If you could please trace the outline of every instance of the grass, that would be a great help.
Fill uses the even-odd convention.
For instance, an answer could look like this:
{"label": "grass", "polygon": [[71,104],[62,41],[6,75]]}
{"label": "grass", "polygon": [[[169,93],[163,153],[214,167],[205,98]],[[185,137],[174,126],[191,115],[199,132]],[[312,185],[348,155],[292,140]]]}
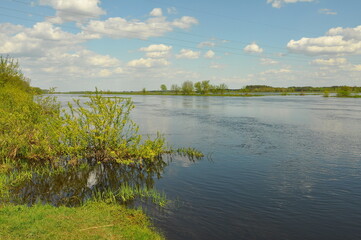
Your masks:
{"label": "grass", "polygon": [[48,205],[36,205],[29,207],[22,205],[6,205],[0,207],[0,233],[1,239],[13,240],[18,239],[51,239],[62,240],[69,239],[80,240],[85,239],[89,240],[96,239],[142,239],[146,240],[151,239],[158,240],[165,238],[153,229],[148,218],[139,210],[129,209],[123,206],[98,202],[97,203],[89,202],[83,206],[74,208],[62,207],[55,207]]}

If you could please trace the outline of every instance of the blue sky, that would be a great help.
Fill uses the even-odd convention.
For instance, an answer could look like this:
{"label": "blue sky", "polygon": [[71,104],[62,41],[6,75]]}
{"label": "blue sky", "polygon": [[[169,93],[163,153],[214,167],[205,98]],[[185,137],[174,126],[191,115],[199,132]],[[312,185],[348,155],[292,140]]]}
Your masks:
{"label": "blue sky", "polygon": [[209,80],[214,84],[226,83],[230,88],[241,88],[247,85],[256,84],[275,86],[308,86],[361,85],[361,16],[358,12],[361,8],[361,1],[357,0],[230,0],[226,1],[154,0],[32,0],[1,0],[0,5],[0,54],[18,59],[26,76],[30,78],[33,86],[44,88],[56,87],[59,91],[78,90],[92,90],[96,87],[105,90],[121,91],[125,90],[158,89],[161,84],[169,86],[188,80],[194,81]]}

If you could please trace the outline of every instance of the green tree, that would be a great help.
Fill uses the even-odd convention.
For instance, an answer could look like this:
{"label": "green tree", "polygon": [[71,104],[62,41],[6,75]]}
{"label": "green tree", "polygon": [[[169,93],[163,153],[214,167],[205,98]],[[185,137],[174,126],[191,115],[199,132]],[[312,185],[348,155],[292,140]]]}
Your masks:
{"label": "green tree", "polygon": [[202,90],[202,94],[208,94],[211,88],[210,81],[208,80],[204,80],[206,81],[202,81],[201,84]]}
{"label": "green tree", "polygon": [[4,57],[0,56],[0,87],[10,86],[29,92],[32,90],[29,83],[31,81],[25,77],[21,71],[18,62],[13,59],[9,57]]}
{"label": "green tree", "polygon": [[217,88],[218,92],[223,95],[228,88],[229,87],[225,84],[224,83],[220,84]]}
{"label": "green tree", "polygon": [[165,92],[163,91],[167,91],[167,88],[165,84],[163,84],[160,86],[161,90],[161,91]]}
{"label": "green tree", "polygon": [[202,87],[201,82],[197,82],[194,84],[195,90],[196,92],[202,94]]}
{"label": "green tree", "polygon": [[181,91],[181,87],[180,87],[176,84],[172,84],[171,88],[171,92],[172,91],[176,94],[177,94]]}
{"label": "green tree", "polygon": [[191,94],[194,90],[194,86],[192,81],[186,81],[184,82],[183,82],[182,86],[182,90],[183,94]]}

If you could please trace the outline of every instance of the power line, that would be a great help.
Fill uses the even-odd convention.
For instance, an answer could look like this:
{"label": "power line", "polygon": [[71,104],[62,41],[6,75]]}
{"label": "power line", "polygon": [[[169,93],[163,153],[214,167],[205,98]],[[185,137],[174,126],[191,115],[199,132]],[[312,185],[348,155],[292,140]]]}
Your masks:
{"label": "power line", "polygon": [[[202,35],[198,34],[183,32],[175,30],[171,31],[174,33],[186,35],[194,36],[196,37],[209,39],[209,36]],[[219,38],[217,36],[217,39],[235,43],[239,43],[247,45],[249,44],[249,42],[245,42],[238,40],[231,39]],[[264,46],[270,48],[282,50],[285,50],[285,48],[281,47],[271,46],[273,45],[261,44]],[[19,3],[30,6],[32,6],[31,4],[18,0],[9,0],[11,1]],[[56,11],[58,11],[68,13],[75,14],[75,12],[67,10],[56,9]],[[84,14],[76,12],[76,15],[72,15],[74,16],[78,15],[91,16],[91,15]],[[50,17],[42,14],[37,14],[35,13],[34,15],[46,17]],[[7,9],[14,11],[18,11],[20,10],[2,7],[2,8]],[[44,7],[48,8],[48,7],[40,5],[37,6],[40,7]],[[24,13],[28,13],[30,12],[21,11]],[[158,2],[156,1],[152,1],[156,3]],[[97,17],[97,16],[92,15],[92,16]],[[162,28],[158,28],[161,30],[162,30]],[[188,9],[190,8],[185,8]],[[219,14],[214,14],[217,15]]]}
{"label": "power line", "polygon": [[[189,11],[202,13],[204,14],[213,16],[221,18],[226,18],[230,19],[234,21],[242,22],[246,22],[259,25],[264,25],[262,26],[277,28],[286,31],[294,32],[298,32],[301,30],[297,29],[287,28],[288,27],[273,25],[274,24],[263,23],[246,19],[241,19],[233,16],[218,14],[220,13],[215,13],[202,10],[198,9],[195,9],[179,5],[173,5],[173,7],[178,7],[176,8],[184,9]],[[169,5],[169,3],[164,2],[156,0],[146,0],[146,1],[164,5]],[[315,34],[317,33],[312,33],[308,32],[311,34]]]}
{"label": "power line", "polygon": [[[15,9],[4,7],[0,7],[0,8],[12,11],[24,13],[43,17],[49,17],[47,16],[42,14]],[[181,41],[183,42],[195,44],[199,45],[199,42],[169,37],[162,36],[161,38],[177,41]],[[217,46],[214,48],[221,48],[227,50],[240,50],[240,48],[231,47],[223,46]],[[297,61],[297,60],[308,61],[308,59],[303,58],[294,56],[290,56],[288,55],[287,57]],[[192,47],[178,44],[170,43],[166,43],[168,44],[177,45],[183,47],[191,48],[194,49],[203,50],[203,48],[197,47]],[[258,57],[260,56],[256,56],[242,53],[229,52],[231,54],[236,55],[247,56]],[[88,32],[99,34],[104,34],[104,32],[89,30],[84,30],[83,28],[83,31]],[[9,17],[16,18],[27,21],[35,22],[35,21],[28,19],[13,16],[7,15]],[[79,28],[68,26],[63,26],[63,28],[67,28],[77,30],[78,32]],[[126,32],[138,34],[139,32],[127,30],[122,30]],[[169,29],[153,27],[153,29],[158,30],[167,30]],[[186,33],[186,34],[200,36],[200,35]],[[275,58],[274,56],[266,56],[269,58]],[[153,42],[155,41],[140,39],[146,41]],[[231,40],[224,39],[220,39],[223,40],[229,41]],[[280,60],[280,58],[276,58],[276,59]]]}
{"label": "power line", "polygon": [[[176,44],[172,42],[166,42],[162,41],[163,44],[165,44],[196,50],[204,50],[203,48],[191,46],[180,44]],[[236,52],[228,51],[226,54],[243,56],[257,58],[263,57],[262,56]],[[37,21],[20,17],[14,16],[9,15],[1,13],[1,15],[21,20],[30,22],[37,23]],[[198,44],[198,42],[191,41],[179,39],[168,37],[157,37],[160,38],[191,43]],[[155,41],[147,39],[143,39],[137,38],[139,40],[152,43],[159,44],[159,41]],[[99,34],[104,34],[103,32],[91,30],[82,30],[85,32]],[[271,56],[267,56],[263,55],[263,56],[272,60],[281,60],[282,58]],[[306,59],[296,58],[291,60],[295,61],[299,61],[302,62],[309,61],[309,59]],[[215,47],[219,48],[235,50],[240,50],[240,49],[228,47],[220,46]],[[65,28],[79,30],[78,28],[69,26],[63,26],[63,28]],[[55,41],[59,41],[61,40],[53,39],[42,38],[44,40]],[[126,30],[126,32],[131,33],[138,33],[138,32]],[[289,58],[295,57],[293,56],[286,56]]]}

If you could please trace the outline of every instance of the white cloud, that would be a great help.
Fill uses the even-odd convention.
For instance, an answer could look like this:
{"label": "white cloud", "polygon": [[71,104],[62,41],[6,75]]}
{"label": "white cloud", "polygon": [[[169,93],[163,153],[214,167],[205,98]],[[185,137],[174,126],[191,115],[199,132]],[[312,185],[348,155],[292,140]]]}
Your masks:
{"label": "white cloud", "polygon": [[343,28],[339,27],[330,29],[326,34],[326,36],[322,36],[317,38],[302,38],[299,40],[292,40],[288,42],[287,47],[291,52],[304,54],[309,55],[344,55],[361,54],[361,25],[354,28]]}
{"label": "white cloud", "polygon": [[341,28],[343,27],[331,28],[327,33],[327,35],[332,36],[341,36],[345,39],[343,40],[352,40],[361,41],[361,25],[358,26],[354,28]]}
{"label": "white cloud", "polygon": [[331,58],[327,59],[316,59],[312,61],[313,64],[322,65],[334,66],[343,65],[347,63],[347,59],[343,58]]}
{"label": "white cloud", "polygon": [[56,11],[56,16],[48,19],[51,21],[54,23],[75,22],[83,22],[87,20],[92,18],[96,18],[107,13],[103,9],[99,7],[100,0],[77,0],[79,1],[71,0],[40,0],[39,3],[41,5],[45,5],[53,7]]}
{"label": "white cloud", "polygon": [[170,51],[172,48],[173,47],[162,44],[153,44],[146,47],[140,48],[140,51],[149,52],[155,52],[166,51]]}
{"label": "white cloud", "polygon": [[337,15],[337,12],[334,11],[330,9],[325,9],[327,8],[323,9],[320,9],[319,12],[320,14],[331,15]]}
{"label": "white cloud", "polygon": [[271,75],[278,74],[290,73],[293,71],[287,68],[282,68],[280,69],[270,69],[260,73],[262,75],[266,75],[273,74]]}
{"label": "white cloud", "polygon": [[198,59],[200,55],[200,52],[198,51],[193,51],[189,49],[183,49],[179,52],[180,53],[176,55],[176,58],[181,59],[179,58],[192,59]]}
{"label": "white cloud", "polygon": [[260,60],[262,65],[274,65],[280,63],[277,61],[272,59],[266,58],[261,58]]}
{"label": "white cloud", "polygon": [[129,62],[128,62],[127,66],[131,67],[140,68],[149,68],[156,67],[167,66],[171,63],[164,59],[142,58],[141,58],[139,59],[133,60]]}
{"label": "white cloud", "polygon": [[243,50],[248,53],[262,53],[263,51],[263,49],[258,45],[254,42],[246,46]]}
{"label": "white cloud", "polygon": [[168,46],[163,44],[153,44],[146,47],[141,48],[138,50],[145,52],[146,52],[146,57],[151,58],[165,58],[170,56],[170,52],[172,48],[172,46]]}
{"label": "white cloud", "polygon": [[157,17],[161,17],[163,15],[162,10],[161,8],[155,8],[150,12],[150,16]]}
{"label": "white cloud", "polygon": [[4,31],[0,31],[0,54],[10,54],[14,56],[42,56],[46,54],[46,52],[54,48],[66,50],[76,49],[78,43],[85,42],[81,35],[64,32],[58,27],[53,26],[50,22],[40,22],[35,24],[32,28],[21,27],[17,25],[7,24],[0,24],[0,29]]}
{"label": "white cloud", "polygon": [[211,59],[215,56],[215,52],[211,50],[208,50],[204,55],[205,58],[210,59]]}
{"label": "white cloud", "polygon": [[280,8],[285,4],[291,3],[304,2],[312,2],[315,0],[267,0],[267,3],[271,3],[272,5],[272,7],[276,8]]}
{"label": "white cloud", "polygon": [[207,47],[213,47],[217,44],[216,43],[209,41],[205,41],[200,43],[196,46],[200,48]]}
{"label": "white cloud", "polygon": [[187,29],[198,23],[198,20],[192,17],[187,16],[171,21],[167,21],[166,17],[162,16],[152,17],[143,22],[137,19],[129,20],[119,17],[109,18],[105,21],[91,20],[88,25],[82,27],[84,34],[95,35],[93,36],[99,38],[103,35],[109,37],[118,39],[121,38],[134,38],[147,39],[151,37],[158,37],[163,35],[168,32],[171,32],[175,28]]}

